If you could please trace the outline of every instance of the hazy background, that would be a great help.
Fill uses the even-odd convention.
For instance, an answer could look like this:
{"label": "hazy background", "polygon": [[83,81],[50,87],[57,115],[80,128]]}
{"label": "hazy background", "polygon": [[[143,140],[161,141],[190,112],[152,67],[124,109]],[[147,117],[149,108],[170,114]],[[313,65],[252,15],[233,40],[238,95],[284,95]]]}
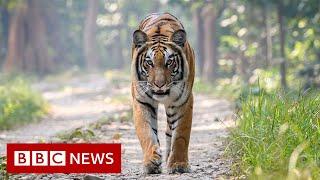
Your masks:
{"label": "hazy background", "polygon": [[[196,139],[191,147],[191,162],[199,162],[193,169],[202,168],[194,173],[198,180],[211,174],[223,171],[236,177],[245,177],[279,179],[320,179],[320,59],[320,4],[318,0],[124,0],[0,0],[0,177],[9,177],[6,170],[5,144],[9,142],[51,142],[52,138],[60,138],[64,142],[92,142],[96,140],[103,142],[121,142],[127,147],[132,146],[131,154],[126,151],[124,157],[128,159],[125,170],[124,178],[141,174],[134,159],[140,160],[140,149],[133,126],[130,90],[131,38],[139,23],[148,14],[156,12],[168,12],[180,19],[186,30],[189,41],[196,53],[196,76],[193,90],[195,98],[193,115],[194,119],[192,137]],[[229,165],[215,153],[223,154],[233,162]],[[229,132],[226,123],[229,119],[235,127]],[[221,142],[220,134],[229,135],[226,143]],[[160,121],[160,129],[165,127],[165,120]]]}
{"label": "hazy background", "polygon": [[278,86],[280,81],[283,87],[299,82],[301,86],[319,86],[320,36],[320,17],[319,8],[320,4],[318,0],[227,0],[207,1],[185,0],[154,0],[150,1],[138,0],[129,1],[123,0],[75,0],[1,0],[0,7],[1,24],[0,29],[0,66],[3,71],[10,72],[28,73],[39,75],[69,71],[119,69],[128,70],[130,63],[131,40],[132,34],[141,20],[147,15],[154,12],[170,12],[181,20],[185,27],[190,41],[196,52],[197,75],[206,82],[213,82],[221,78],[235,78],[247,83],[253,75],[273,76],[269,85]]}

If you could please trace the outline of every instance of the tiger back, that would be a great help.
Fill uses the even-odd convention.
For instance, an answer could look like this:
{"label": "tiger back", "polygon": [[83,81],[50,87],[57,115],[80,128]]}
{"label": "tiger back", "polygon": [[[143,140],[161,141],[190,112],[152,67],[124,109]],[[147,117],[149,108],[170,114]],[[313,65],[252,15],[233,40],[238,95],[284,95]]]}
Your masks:
{"label": "tiger back", "polygon": [[165,159],[167,163],[167,168],[169,173],[180,173],[189,172],[190,168],[188,162],[188,149],[192,122],[193,100],[192,88],[194,80],[195,68],[195,59],[193,50],[187,40],[187,35],[181,22],[175,17],[167,12],[162,14],[152,14],[146,17],[140,24],[138,28],[133,34],[132,57],[131,69],[132,85],[131,89],[133,102],[133,115],[136,132],[143,152],[143,162],[145,173],[161,173],[162,154],[160,151],[160,145],[158,137],[158,133],[157,112],[159,104],[164,104],[166,111],[167,120],[166,137],[166,146]]}

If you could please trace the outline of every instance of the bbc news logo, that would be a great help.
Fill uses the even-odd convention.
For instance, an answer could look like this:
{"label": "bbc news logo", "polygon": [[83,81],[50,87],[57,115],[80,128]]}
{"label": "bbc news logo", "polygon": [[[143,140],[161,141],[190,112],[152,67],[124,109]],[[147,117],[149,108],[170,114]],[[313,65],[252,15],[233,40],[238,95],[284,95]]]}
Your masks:
{"label": "bbc news logo", "polygon": [[64,151],[14,151],[14,166],[61,166],[65,166],[66,164],[66,152]]}
{"label": "bbc news logo", "polygon": [[121,173],[121,144],[7,144],[7,171],[10,173]]}
{"label": "bbc news logo", "polygon": [[[66,164],[66,151],[15,151],[14,154],[14,166],[65,166]],[[75,153],[70,153],[70,163],[68,164],[91,164],[95,165],[98,164],[100,165],[105,163],[106,164],[113,164],[114,162],[113,157],[113,153],[79,153],[73,154]]]}

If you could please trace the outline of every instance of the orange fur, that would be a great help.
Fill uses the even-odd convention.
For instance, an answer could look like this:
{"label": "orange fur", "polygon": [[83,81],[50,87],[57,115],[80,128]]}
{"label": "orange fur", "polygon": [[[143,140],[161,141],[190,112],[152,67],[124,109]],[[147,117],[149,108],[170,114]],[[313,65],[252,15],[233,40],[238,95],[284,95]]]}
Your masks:
{"label": "orange fur", "polygon": [[[177,108],[180,113],[183,113],[183,117],[178,121],[176,129],[172,130],[172,142],[170,148],[170,152],[167,153],[167,165],[169,172],[186,172],[189,170],[188,159],[188,150],[192,121],[193,97],[192,92],[192,88],[194,80],[195,70],[195,59],[193,50],[187,40],[181,50],[187,62],[188,72],[186,79],[186,92],[188,92],[185,103]],[[161,163],[161,155],[159,155],[160,147],[154,139],[152,133],[152,128],[150,124],[150,119],[152,115],[149,108],[138,102],[139,101],[139,93],[137,89],[138,84],[138,80],[136,79],[137,73],[134,69],[136,65],[136,60],[138,53],[138,49],[133,44],[132,53],[132,85],[131,89],[133,101],[133,113],[136,132],[140,142],[144,156],[143,163],[145,168],[154,169],[147,173],[160,173],[161,169],[156,170],[157,166],[156,163]],[[168,41],[171,41],[172,34],[179,29],[184,29],[182,25],[177,18],[168,13],[162,14],[152,14],[146,17],[139,25],[139,30],[143,31],[147,36],[149,42],[154,34],[160,34],[169,37]],[[155,64],[153,69],[149,73],[148,81],[153,83],[157,81],[164,81],[169,84],[169,79],[170,73],[160,68],[163,66],[164,58],[160,53],[155,53]],[[153,101],[148,103],[157,110],[158,105],[158,101]],[[174,106],[169,104],[165,104],[167,113],[169,108]],[[169,125],[166,131],[170,132]],[[163,77],[159,77],[160,73]]]}

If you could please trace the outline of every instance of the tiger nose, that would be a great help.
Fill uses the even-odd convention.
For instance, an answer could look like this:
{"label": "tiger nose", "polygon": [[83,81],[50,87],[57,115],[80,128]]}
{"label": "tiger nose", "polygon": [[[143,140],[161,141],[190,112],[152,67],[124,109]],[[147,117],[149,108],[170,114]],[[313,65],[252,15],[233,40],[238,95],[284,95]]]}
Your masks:
{"label": "tiger nose", "polygon": [[165,81],[156,81],[154,82],[155,86],[157,86],[159,88],[163,87],[165,85]]}

